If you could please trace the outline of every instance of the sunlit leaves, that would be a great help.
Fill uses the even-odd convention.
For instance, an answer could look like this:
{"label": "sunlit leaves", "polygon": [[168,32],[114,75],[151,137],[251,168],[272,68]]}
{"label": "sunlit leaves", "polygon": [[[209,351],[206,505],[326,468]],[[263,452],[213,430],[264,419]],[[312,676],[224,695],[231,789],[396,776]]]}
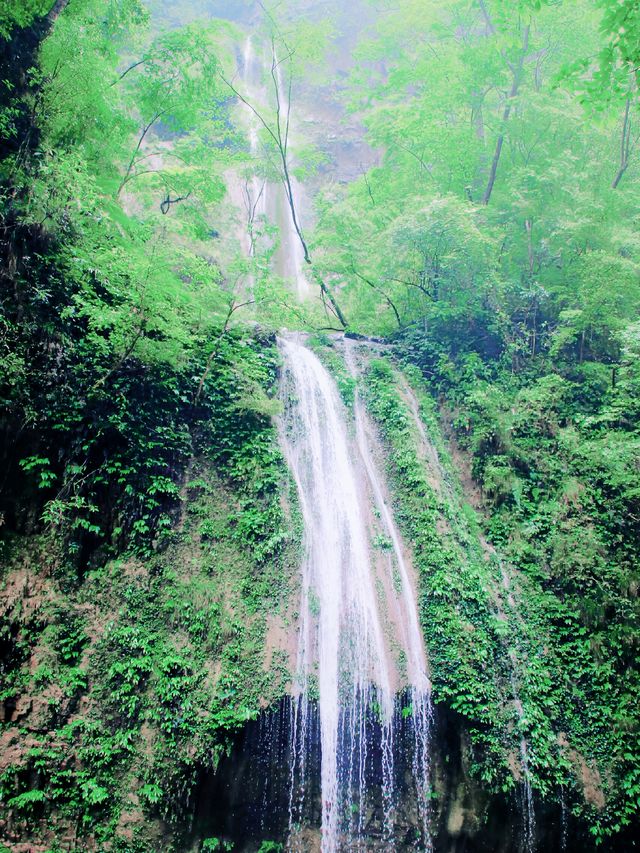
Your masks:
{"label": "sunlit leaves", "polygon": [[34,20],[47,14],[53,5],[53,0],[5,0],[0,9],[0,42],[9,38],[14,27],[22,28],[31,24]]}

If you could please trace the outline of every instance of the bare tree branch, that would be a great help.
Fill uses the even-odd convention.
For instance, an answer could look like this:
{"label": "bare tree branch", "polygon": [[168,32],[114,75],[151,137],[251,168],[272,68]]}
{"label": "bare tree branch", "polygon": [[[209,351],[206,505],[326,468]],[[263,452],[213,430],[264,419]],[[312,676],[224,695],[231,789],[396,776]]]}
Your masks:
{"label": "bare tree branch", "polygon": [[620,156],[619,167],[612,183],[612,188],[616,189],[620,182],[629,165],[631,132],[631,127],[630,110],[631,98],[629,94],[626,100],[622,129],[620,149]]}
{"label": "bare tree branch", "polygon": [[151,128],[168,110],[164,109],[156,112],[150,121],[143,128],[131,158],[124,176],[120,184],[116,193],[116,198],[118,198],[123,188],[128,181],[133,169],[142,144],[147,134]]}
{"label": "bare tree branch", "polygon": [[382,288],[366,277],[361,274],[352,266],[352,273],[359,279],[365,283],[377,292],[381,294],[389,306],[392,310],[394,314],[399,328],[402,328],[402,322],[398,311],[394,303]]}
{"label": "bare tree branch", "polygon": [[245,203],[245,207],[247,212],[247,228],[250,240],[250,255],[252,258],[255,254],[255,242],[254,226],[257,208],[260,201],[264,194],[266,186],[266,181],[263,182],[258,193],[254,199],[249,187],[249,181],[245,181],[243,188],[243,195]]}
{"label": "bare tree branch", "polygon": [[116,85],[130,72],[136,68],[144,64],[148,61],[146,57],[132,64],[121,73],[116,80],[115,80],[109,85],[112,87]]}
{"label": "bare tree branch", "polygon": [[171,199],[170,194],[171,193],[167,193],[166,197],[161,203],[160,207],[163,215],[167,214],[171,206],[180,202],[188,199],[191,195],[191,190],[185,195],[181,196]]}
{"label": "bare tree branch", "polygon": [[198,403],[202,394],[206,380],[210,372],[221,343],[228,331],[230,321],[234,313],[242,308],[256,303],[253,299],[237,304],[234,297],[230,303],[222,328],[216,339],[212,350],[209,356],[203,373],[200,379],[196,393],[193,400],[194,408]]}
{"label": "bare tree branch", "polygon": [[346,319],[333,295],[317,271],[313,267],[309,249],[298,216],[288,155],[288,147],[290,127],[291,101],[293,74],[290,72],[287,89],[286,120],[282,120],[282,100],[278,70],[281,62],[290,62],[294,54],[281,37],[286,50],[286,55],[283,60],[278,60],[274,35],[272,43],[271,75],[276,105],[275,125],[270,125],[258,109],[239,91],[237,87],[220,72],[221,79],[241,102],[247,106],[259,121],[275,144],[280,160],[281,179],[295,230],[303,250],[304,259],[311,269],[314,278],[320,289],[323,302],[335,315],[345,329],[348,325]]}
{"label": "bare tree branch", "polygon": [[429,176],[432,178],[431,171],[427,165],[424,161],[424,155],[420,155],[416,154],[413,150],[399,142],[396,142],[399,148],[405,151],[415,159],[417,160],[423,170],[426,171]]}
{"label": "bare tree branch", "polygon": [[[505,137],[505,128],[510,116],[514,100],[517,96],[522,77],[525,57],[528,49],[530,28],[528,23],[524,29],[522,46],[518,64],[508,63],[512,73],[512,85],[505,104],[502,117],[501,128],[496,143],[495,151],[490,169],[488,181],[482,200],[483,205],[488,205],[493,191]],[[481,7],[485,9],[483,0],[480,0]]]}

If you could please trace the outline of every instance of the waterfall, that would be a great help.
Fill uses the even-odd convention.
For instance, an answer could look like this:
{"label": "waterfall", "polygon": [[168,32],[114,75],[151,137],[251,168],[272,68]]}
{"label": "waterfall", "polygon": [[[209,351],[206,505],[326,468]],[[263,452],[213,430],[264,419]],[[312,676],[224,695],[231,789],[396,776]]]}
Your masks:
{"label": "waterfall", "polygon": [[[282,445],[297,488],[305,529],[297,665],[292,706],[290,826],[289,850],[305,850],[295,831],[304,820],[308,784],[306,760],[311,753],[314,734],[319,729],[320,750],[322,852],[373,849],[366,837],[372,819],[378,825],[379,850],[393,845],[398,790],[407,778],[398,756],[409,751],[416,815],[416,850],[432,850],[428,829],[430,693],[424,649],[408,562],[385,497],[384,484],[376,466],[374,436],[361,401],[356,401],[352,425],[335,383],[316,355],[294,337],[279,341],[285,367],[282,392],[286,410],[279,423]],[[375,548],[375,541],[383,540],[384,548]]]}
{"label": "waterfall", "polygon": [[[267,183],[254,174],[245,186],[245,204],[247,211],[249,242],[248,253],[250,257],[254,257],[256,252],[255,237],[255,224],[266,216],[268,189]],[[259,100],[261,87],[260,80],[259,66],[254,52],[252,35],[246,39],[242,56],[242,66],[241,71],[244,88],[249,98]],[[248,112],[248,134],[250,153],[254,161],[259,155],[259,120],[253,112]]]}
{"label": "waterfall", "polygon": [[[283,253],[283,274],[293,279],[296,286],[296,294],[299,300],[305,300],[311,291],[304,269],[306,265],[303,247],[295,226],[292,210],[283,187],[282,197],[284,201],[285,209],[279,217]],[[282,64],[274,54],[276,96],[279,103],[284,106],[283,128],[286,128],[285,135],[288,156],[289,144],[293,125],[292,120],[289,85],[285,85],[282,74]],[[301,187],[295,176],[291,173],[290,178],[291,193],[292,197],[291,202],[295,208],[298,221],[300,224],[301,202],[302,191]]]}
{"label": "waterfall", "polygon": [[[252,258],[256,251],[255,225],[266,218],[278,225],[280,243],[275,258],[275,271],[293,284],[298,300],[303,301],[310,295],[311,289],[305,271],[306,264],[302,245],[296,229],[291,208],[284,185],[271,184],[254,174],[243,188],[244,204],[247,212],[249,245],[246,253]],[[275,89],[270,94],[262,79],[262,71],[265,65],[262,50],[255,51],[253,36],[249,34],[245,41],[239,68],[245,98],[268,122],[272,120],[267,105],[270,100],[278,100],[281,106],[280,121],[284,137],[286,131],[287,158],[291,169],[290,141],[292,128],[292,119],[288,88],[282,76],[282,63],[274,57],[275,75],[269,74],[268,84]],[[260,120],[253,110],[246,108],[245,112],[247,119],[246,129],[252,158],[257,159],[260,154]],[[290,179],[293,204],[299,221],[303,202],[303,189],[292,173]]]}
{"label": "waterfall", "polygon": [[[426,657],[422,633],[419,623],[415,595],[401,540],[391,511],[385,498],[383,481],[374,462],[371,448],[375,446],[374,432],[359,394],[356,390],[354,406],[357,446],[367,474],[376,507],[392,545],[393,561],[390,549],[387,564],[390,579],[395,586],[394,567],[398,574],[401,599],[400,625],[407,666],[415,740],[413,771],[416,783],[418,811],[424,834],[428,838],[429,801],[427,785],[420,782],[429,778],[429,735],[431,716],[430,684],[426,672]],[[358,372],[351,342],[346,341],[346,362],[353,376],[357,377]]]}
{"label": "waterfall", "polygon": [[[524,853],[535,853],[536,847],[536,829],[535,808],[531,783],[531,774],[529,766],[529,753],[526,740],[523,735],[520,739],[519,747],[522,772],[522,784],[520,809],[523,821],[522,849]],[[511,675],[511,683],[514,699],[514,704],[520,723],[524,721],[524,708],[518,690],[515,675],[515,670],[517,663],[515,652],[511,651],[510,658],[514,666],[514,671]]]}

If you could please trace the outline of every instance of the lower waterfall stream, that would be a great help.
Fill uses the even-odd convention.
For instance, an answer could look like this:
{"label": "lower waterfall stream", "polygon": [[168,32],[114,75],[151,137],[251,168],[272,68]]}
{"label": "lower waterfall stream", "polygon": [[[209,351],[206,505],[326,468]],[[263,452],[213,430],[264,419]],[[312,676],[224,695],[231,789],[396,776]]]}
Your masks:
{"label": "lower waterfall stream", "polygon": [[[284,362],[283,399],[285,410],[280,426],[282,446],[297,487],[305,531],[297,663],[291,707],[291,778],[289,818],[289,850],[308,850],[296,836],[304,820],[308,782],[308,759],[319,727],[322,852],[373,849],[366,830],[373,820],[377,826],[381,849],[389,849],[393,843],[398,790],[406,784],[407,769],[415,802],[415,840],[409,849],[432,850],[428,821],[429,787],[429,743],[431,704],[424,649],[418,621],[416,598],[402,544],[384,495],[384,484],[375,462],[374,440],[363,405],[356,398],[352,424],[335,382],[316,355],[295,338],[279,341]],[[374,805],[373,787],[381,788]],[[411,757],[399,762],[399,754]]]}

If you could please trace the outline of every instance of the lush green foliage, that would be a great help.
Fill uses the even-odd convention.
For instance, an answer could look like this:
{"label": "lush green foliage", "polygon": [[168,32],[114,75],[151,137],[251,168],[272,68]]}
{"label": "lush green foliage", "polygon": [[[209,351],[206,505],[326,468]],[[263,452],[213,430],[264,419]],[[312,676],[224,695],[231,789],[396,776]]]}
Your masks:
{"label": "lush green foliage", "polygon": [[[25,6],[0,19],[0,36],[10,38],[2,69],[0,208],[0,374],[2,458],[2,701],[6,717],[0,785],[7,840],[58,841],[69,830],[84,842],[127,851],[157,849],[156,826],[170,821],[161,849],[182,848],[196,783],[217,761],[243,723],[283,693],[287,660],[275,649],[268,671],[263,664],[268,615],[276,615],[287,596],[296,520],[290,491],[272,422],[278,359],[271,332],[234,326],[237,295],[225,279],[212,244],[223,192],[222,171],[243,152],[230,126],[217,71],[222,29],[212,26],[189,27],[155,35],[146,29],[147,14],[136,0],[106,4],[81,0],[64,6],[54,22],[37,16],[50,9]],[[18,590],[23,578],[32,591],[24,603]]]}
{"label": "lush green foliage", "polygon": [[[270,330],[241,326],[243,312],[254,304],[264,325],[327,325],[318,305],[297,306],[272,271],[278,236],[268,222],[249,222],[254,253],[243,259],[236,214],[224,196],[224,175],[275,177],[273,145],[257,156],[233,125],[229,92],[218,72],[237,67],[232,26],[200,18],[195,4],[175,3],[162,28],[149,25],[149,5],[138,0],[9,1],[0,9],[0,467],[0,555],[5,563],[2,702],[10,721],[2,795],[22,831],[59,819],[82,835],[127,851],[154,849],[153,818],[166,818],[179,828],[199,775],[212,767],[237,727],[285,686],[286,662],[276,657],[268,677],[260,666],[267,619],[285,597],[295,517],[273,427],[277,359]],[[350,163],[352,180],[329,181],[318,196],[316,232],[307,234],[317,279],[329,282],[354,332],[390,338],[408,373],[442,468],[431,471],[400,374],[384,360],[371,365],[366,398],[387,442],[398,515],[421,572],[421,620],[429,646],[435,695],[463,716],[473,737],[475,770],[489,788],[512,789],[524,740],[533,788],[550,799],[564,789],[597,838],[620,835],[637,818],[640,790],[637,656],[640,519],[640,259],[637,146],[638,5],[635,0],[386,2],[345,4],[330,0],[320,23],[303,3],[279,3],[267,27],[296,49],[283,68],[309,103],[323,102],[330,85],[351,119],[364,124],[374,166]],[[291,166],[302,181],[328,167],[329,155],[296,132]],[[465,495],[479,494],[471,510],[445,457],[434,401],[456,449],[457,468],[470,462]],[[325,338],[312,343],[333,372],[347,406],[354,400],[354,382]],[[202,849],[225,847],[212,837]]]}
{"label": "lush green foliage", "polygon": [[[215,259],[198,250],[197,238],[221,187],[211,166],[212,152],[219,150],[216,78],[210,36],[186,30],[151,40],[139,33],[141,60],[117,76],[126,26],[142,27],[145,17],[136,2],[110,4],[106,17],[88,0],[65,10],[40,48],[40,66],[29,69],[37,28],[14,31],[12,45],[24,45],[26,66],[7,69],[12,97],[5,117],[11,127],[0,168],[3,266],[0,322],[3,465],[7,472],[4,518],[9,529],[33,527],[34,508],[46,524],[69,539],[83,564],[99,545],[118,550],[133,536],[147,543],[169,527],[168,507],[175,503],[180,472],[200,442],[212,440],[208,425],[221,397],[221,373],[246,376],[246,383],[256,382],[250,347],[239,337],[228,336],[228,304],[234,297],[225,293]],[[154,199],[141,215],[129,216],[113,197],[135,182],[142,194],[126,208]],[[176,139],[167,145],[158,137],[144,149],[140,123],[148,134],[162,117],[163,133]],[[145,175],[139,160],[164,159]],[[206,191],[202,191],[198,169],[207,171]],[[160,212],[156,206],[169,198],[170,208]],[[181,206],[174,199],[191,195]]]}
{"label": "lush green foliage", "polygon": [[[551,506],[539,497],[521,499],[535,508],[525,520],[511,509],[494,514],[489,528],[509,562],[504,562],[482,537],[472,508],[464,505],[450,478],[450,464],[439,440],[440,430],[432,398],[421,396],[421,418],[437,451],[438,467],[426,451],[402,389],[403,379],[385,362],[374,362],[366,379],[366,398],[389,446],[390,472],[398,501],[397,515],[408,541],[412,541],[421,583],[421,617],[429,652],[436,701],[445,702],[467,718],[478,753],[478,770],[487,785],[510,787],[513,782],[513,762],[520,763],[519,742],[523,737],[527,745],[527,764],[533,787],[546,796],[571,790],[575,814],[586,813],[594,833],[599,837],[631,824],[637,808],[638,770],[627,737],[639,726],[634,698],[639,685],[632,666],[634,639],[631,604],[622,591],[616,590],[616,602],[609,598],[612,583],[626,582],[620,568],[606,561],[606,550],[597,538],[600,531],[594,522],[576,535],[579,492],[563,496],[562,519],[550,520]],[[511,537],[507,546],[502,538],[509,524]],[[580,769],[581,761],[591,775],[589,781]],[[551,580],[549,568],[555,567],[556,577]],[[548,454],[537,445],[539,458]]]}
{"label": "lush green foliage", "polygon": [[[126,838],[126,825],[131,824],[143,850],[156,849],[154,818],[170,822],[177,850],[182,848],[198,780],[214,767],[240,726],[258,713],[261,702],[278,699],[289,676],[286,659],[275,651],[268,670],[265,665],[266,618],[287,603],[293,560],[291,523],[283,516],[281,488],[283,473],[271,426],[254,429],[255,441],[233,445],[234,465],[223,468],[235,489],[222,483],[210,460],[191,465],[182,496],[185,505],[178,529],[160,555],[121,558],[87,574],[81,588],[66,595],[67,584],[41,573],[33,581],[38,596],[24,611],[17,599],[5,615],[13,633],[39,663],[32,673],[16,649],[5,674],[4,701],[32,696],[28,722],[33,732],[3,771],[0,781],[3,800],[12,812],[12,832],[47,835],[46,822],[53,813],[59,822],[77,826],[83,838],[112,843]],[[165,835],[162,849],[171,849],[172,841]],[[24,543],[16,542],[15,553],[21,556]],[[51,559],[51,542],[42,543]]]}
{"label": "lush green foliage", "polygon": [[[634,141],[637,118],[637,3],[509,4],[498,2],[427,4],[405,1],[388,5],[360,34],[356,61],[344,93],[345,104],[366,124],[370,144],[382,154],[375,166],[352,183],[330,185],[320,196],[314,254],[343,284],[338,296],[355,332],[393,337],[398,357],[419,367],[455,439],[471,461],[471,475],[480,488],[478,506],[486,513],[485,532],[520,588],[521,640],[515,654],[536,786],[542,791],[566,781],[568,753],[555,743],[561,732],[602,778],[602,794],[589,819],[598,839],[637,819],[638,563],[638,309],[640,305],[640,261],[635,203],[639,177]],[[423,625],[431,640],[436,690],[471,718],[501,730],[482,665],[507,678],[491,597],[502,583],[463,546],[469,562],[461,567],[434,529],[437,498],[414,467],[415,450],[407,447],[406,422],[385,372],[376,368],[370,377],[369,400],[390,441],[401,514],[422,566],[425,587],[433,593]],[[443,636],[458,638],[457,612],[478,643],[452,642],[452,660],[430,633],[448,619]],[[450,579],[448,565],[460,566]]]}

